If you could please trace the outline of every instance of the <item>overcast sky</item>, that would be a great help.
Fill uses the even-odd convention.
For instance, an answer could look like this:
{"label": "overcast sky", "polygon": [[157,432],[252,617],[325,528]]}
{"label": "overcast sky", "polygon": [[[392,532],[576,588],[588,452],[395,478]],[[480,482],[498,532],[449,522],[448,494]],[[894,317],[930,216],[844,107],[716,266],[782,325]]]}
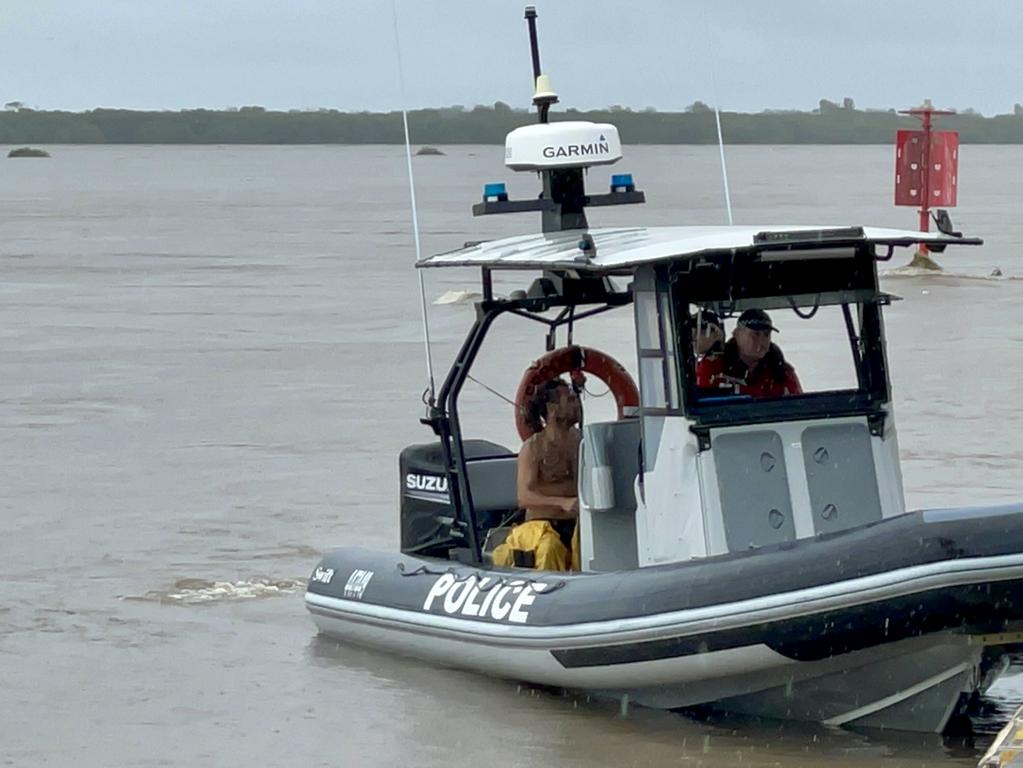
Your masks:
{"label": "overcast sky", "polygon": [[[523,2],[503,0],[396,0],[405,86],[403,99],[399,83],[391,0],[0,0],[0,102],[20,101],[37,108],[83,110],[102,106],[145,109],[218,108],[256,104],[275,109],[328,107],[349,111],[492,103],[499,100],[521,108],[529,105],[531,72]],[[975,109],[987,115],[1010,112],[1023,98],[1023,3],[1013,0],[537,0],[542,63],[566,106],[585,108],[611,105],[678,110],[698,99],[738,111],[815,107],[819,99],[853,97],[858,107],[911,107],[930,97],[937,106]]]}

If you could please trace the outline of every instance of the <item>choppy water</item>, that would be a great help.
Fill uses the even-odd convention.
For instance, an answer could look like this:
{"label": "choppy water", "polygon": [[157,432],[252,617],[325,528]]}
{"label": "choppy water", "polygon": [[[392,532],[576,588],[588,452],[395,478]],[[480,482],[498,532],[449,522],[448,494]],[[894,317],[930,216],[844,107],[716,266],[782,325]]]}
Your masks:
{"label": "choppy water", "polygon": [[[397,451],[430,436],[418,422],[425,371],[401,147],[54,147],[52,160],[0,160],[0,430],[0,759],[11,765],[425,765],[509,762],[518,765],[973,765],[987,736],[970,745],[919,735],[867,734],[789,724],[737,721],[697,722],[675,715],[635,709],[625,720],[609,705],[347,648],[316,637],[301,602],[301,584],[321,552],[341,543],[396,547]],[[962,150],[958,227],[988,239],[985,247],[941,256],[951,276],[890,275],[885,287],[904,298],[887,313],[908,502],[912,507],[1017,501],[1023,496],[1023,263],[1017,175],[1023,147],[966,147]],[[884,147],[742,147],[728,153],[737,221],[914,226],[915,212],[892,207],[892,150]],[[472,219],[468,210],[485,181],[509,178],[512,195],[533,194],[533,178],[504,172],[500,147],[457,147],[416,161],[424,252],[536,228],[531,215]],[[723,223],[716,148],[631,147],[621,170],[632,170],[651,201],[645,207],[595,210],[592,223]],[[509,394],[522,368],[543,348],[539,331],[509,328],[481,368],[486,383]],[[492,393],[466,389],[463,422],[476,434],[514,444],[510,413]],[[471,318],[471,308],[455,301],[430,307],[436,367],[442,373]],[[430,299],[477,289],[471,272],[443,271],[425,275]],[[629,359],[622,319],[596,321],[584,339]],[[993,692],[989,729],[1023,700],[1023,682],[1009,678]],[[804,382],[824,362],[800,358]]]}

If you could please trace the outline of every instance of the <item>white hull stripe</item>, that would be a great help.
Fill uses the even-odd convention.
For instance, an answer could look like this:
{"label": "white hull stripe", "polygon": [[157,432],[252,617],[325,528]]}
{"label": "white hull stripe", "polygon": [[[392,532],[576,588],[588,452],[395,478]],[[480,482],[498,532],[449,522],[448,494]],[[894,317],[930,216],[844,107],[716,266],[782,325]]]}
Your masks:
{"label": "white hull stripe", "polygon": [[488,644],[567,648],[621,643],[728,630],[766,622],[796,618],[816,613],[899,597],[934,589],[1023,578],[1023,553],[986,558],[972,558],[919,565],[831,584],[735,602],[636,617],[565,625],[537,626],[485,622],[343,599],[307,592],[304,600],[311,611],[341,618],[393,625],[397,628],[471,639]]}

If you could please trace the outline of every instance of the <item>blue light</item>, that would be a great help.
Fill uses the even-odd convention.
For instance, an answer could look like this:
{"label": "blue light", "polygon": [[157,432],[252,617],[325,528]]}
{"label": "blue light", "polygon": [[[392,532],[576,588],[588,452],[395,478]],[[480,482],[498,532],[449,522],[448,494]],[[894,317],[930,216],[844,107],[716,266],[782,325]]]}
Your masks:
{"label": "blue light", "polygon": [[488,183],[484,185],[483,198],[485,202],[498,201],[507,201],[508,197],[505,183],[499,182],[497,183]]}
{"label": "blue light", "polygon": [[635,186],[632,174],[614,174],[611,176],[610,189],[612,193],[627,192],[635,191]]}

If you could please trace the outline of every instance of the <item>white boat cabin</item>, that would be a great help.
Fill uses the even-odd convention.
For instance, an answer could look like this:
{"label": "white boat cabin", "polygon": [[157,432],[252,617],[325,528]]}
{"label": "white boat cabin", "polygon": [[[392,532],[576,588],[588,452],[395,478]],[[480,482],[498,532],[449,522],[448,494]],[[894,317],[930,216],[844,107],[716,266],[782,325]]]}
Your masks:
{"label": "white boat cabin", "polygon": [[[486,287],[493,269],[541,270],[542,275],[524,296],[505,299],[485,298],[478,307],[484,333],[492,315],[510,311],[542,314],[569,307],[575,312],[630,305],[634,316],[640,405],[634,417],[584,425],[579,469],[580,540],[583,570],[634,568],[732,552],[838,531],[905,512],[881,310],[893,298],[878,289],[876,260],[890,258],[893,247],[925,241],[937,247],[959,241],[947,235],[876,229],[808,227],[680,227],[565,231],[484,243],[426,259],[419,266],[480,266]],[[746,309],[766,309],[791,337],[796,323],[812,324],[827,316],[848,358],[846,386],[822,389],[807,380],[804,394],[762,398],[698,386],[691,330],[699,314],[711,310],[729,324]],[[475,484],[472,458],[467,473],[471,497],[487,498],[488,488],[514,486],[513,461],[482,457]],[[500,463],[509,464],[502,481],[493,474]]]}

